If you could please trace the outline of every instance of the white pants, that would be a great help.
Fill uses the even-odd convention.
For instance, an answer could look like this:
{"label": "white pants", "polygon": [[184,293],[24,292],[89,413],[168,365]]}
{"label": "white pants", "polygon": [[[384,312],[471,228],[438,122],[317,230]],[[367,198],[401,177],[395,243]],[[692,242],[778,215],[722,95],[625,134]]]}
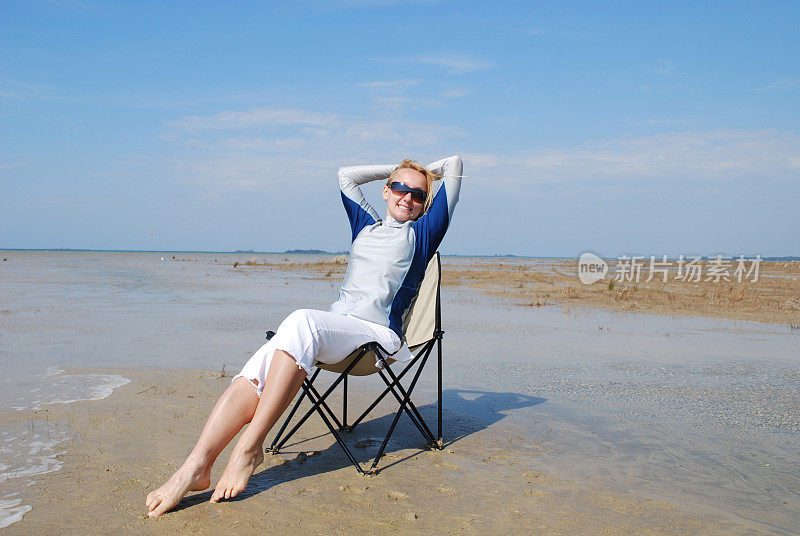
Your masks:
{"label": "white pants", "polygon": [[281,323],[275,335],[254,354],[234,378],[243,377],[255,385],[258,396],[262,394],[272,358],[277,350],[282,350],[294,358],[298,366],[311,374],[314,370],[314,363],[335,363],[341,361],[362,345],[373,341],[377,342],[390,353],[398,353],[393,357],[399,361],[404,361],[413,357],[405,344],[401,346],[401,341],[397,334],[388,327],[353,317],[329,312],[307,309],[302,309],[293,312]]}

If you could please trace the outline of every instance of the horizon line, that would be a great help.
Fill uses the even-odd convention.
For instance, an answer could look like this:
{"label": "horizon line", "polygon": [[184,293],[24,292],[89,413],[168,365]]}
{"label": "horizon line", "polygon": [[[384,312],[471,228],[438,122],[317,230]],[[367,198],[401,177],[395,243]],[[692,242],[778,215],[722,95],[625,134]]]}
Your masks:
{"label": "horizon line", "polygon": [[[297,249],[278,251],[234,250],[230,251],[214,250],[149,250],[127,249],[99,249],[77,248],[0,248],[0,251],[37,252],[83,252],[106,253],[143,253],[218,254],[289,255],[349,255],[349,250],[333,251],[314,249]],[[508,253],[487,254],[441,253],[443,257],[511,258],[534,259],[577,259],[581,256],[524,255]],[[794,255],[777,255],[763,256],[759,255],[762,261],[784,261],[795,262],[800,261],[800,256]],[[715,259],[716,255],[710,256],[700,256],[701,260],[706,259]],[[617,260],[621,257],[601,257],[604,260]],[[667,256],[667,260],[677,260],[677,257]],[[731,257],[723,256],[723,258],[738,259],[738,257]],[[640,256],[644,260],[652,256]],[[745,260],[753,260],[749,257],[745,256]],[[664,256],[654,256],[659,259]]]}

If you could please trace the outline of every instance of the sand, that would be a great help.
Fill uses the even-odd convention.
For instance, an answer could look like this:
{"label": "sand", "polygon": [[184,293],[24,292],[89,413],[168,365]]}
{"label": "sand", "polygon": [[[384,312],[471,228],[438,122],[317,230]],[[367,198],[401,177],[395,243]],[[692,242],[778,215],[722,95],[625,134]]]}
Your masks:
{"label": "sand", "polygon": [[[133,381],[103,400],[51,406],[27,416],[55,424],[66,422],[75,435],[64,446],[62,470],[37,477],[37,486],[27,489],[34,508],[21,521],[3,529],[9,535],[38,533],[79,534],[218,534],[228,530],[238,534],[431,534],[728,534],[727,526],[669,503],[607,489],[600,483],[571,482],[551,473],[537,459],[545,446],[543,438],[514,436],[460,424],[457,418],[446,427],[450,437],[443,450],[424,450],[423,441],[408,429],[400,429],[376,476],[359,476],[317,418],[310,421],[301,434],[310,440],[290,446],[279,455],[270,455],[252,478],[247,490],[234,500],[213,504],[208,501],[211,492],[191,492],[175,510],[158,519],[145,518],[144,496],[167,479],[188,452],[209,410],[230,379],[199,371],[174,371],[158,373],[130,370],[123,373]],[[374,418],[349,435],[350,442],[373,438],[388,425],[388,416],[377,410]],[[355,450],[363,461],[368,460],[376,447]],[[219,462],[212,476],[218,478],[223,467]],[[228,450],[219,459],[227,460]]]}

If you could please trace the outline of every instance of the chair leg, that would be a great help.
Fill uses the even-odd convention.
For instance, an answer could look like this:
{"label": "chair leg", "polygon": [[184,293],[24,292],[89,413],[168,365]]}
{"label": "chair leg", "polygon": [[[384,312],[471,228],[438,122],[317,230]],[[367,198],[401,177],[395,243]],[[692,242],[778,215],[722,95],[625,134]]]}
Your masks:
{"label": "chair leg", "polygon": [[[388,366],[384,363],[384,370],[388,373],[399,390],[403,393],[404,397],[390,427],[390,428],[370,468],[374,469],[384,453],[390,438],[402,413],[405,411],[406,405],[410,400],[410,396],[420,376],[423,369],[429,353],[428,352],[420,364],[407,392],[402,388],[397,378]],[[423,419],[422,423],[427,432],[426,437],[433,440],[433,436]]]}
{"label": "chair leg", "polygon": [[[285,436],[272,451],[277,453],[288,441],[315,411],[320,410],[322,415],[323,408],[336,423],[338,427],[342,425],[325,402],[325,399],[339,382],[336,382],[324,395],[320,395],[314,386],[307,380],[303,384],[304,393],[308,396],[312,406],[293,428]],[[312,393],[316,398],[312,398]]]}
{"label": "chair leg", "polygon": [[317,405],[326,411],[330,419],[332,419],[339,429],[343,426],[332,410],[327,404],[313,385],[309,385],[309,390],[317,397],[318,401]]}
{"label": "chair leg", "polygon": [[[392,385],[397,387],[404,398],[398,400],[401,404],[401,410],[405,410],[411,418],[413,412],[418,419],[423,429],[419,430],[429,443],[435,443],[435,439],[431,431],[417,409],[413,404],[410,399],[411,394],[429,357],[429,352],[424,357],[411,383],[407,393],[389,367],[386,367],[386,371],[392,379]],[[392,392],[397,398],[397,393]],[[412,422],[414,420],[412,416]]]}
{"label": "chair leg", "polygon": [[[334,437],[336,441],[344,451],[350,461],[357,469],[361,474],[366,474],[350,450],[347,446],[338,432],[322,410],[319,404],[315,402],[315,408]],[[309,394],[309,399],[313,401],[313,395]]]}
{"label": "chair leg", "polygon": [[444,442],[443,443],[442,424],[442,378],[442,346],[441,335],[439,335],[436,342],[437,346],[438,361],[437,365],[438,379],[437,419],[437,443],[439,449],[443,448]]}
{"label": "chair leg", "polygon": [[[387,387],[358,418],[353,424],[349,426],[349,430],[353,430],[381,401],[390,391],[394,395],[398,402],[402,402],[402,398],[394,390],[394,383],[387,380],[382,371],[378,371]],[[420,350],[414,358],[397,376],[398,382],[409,372],[420,359],[427,360],[433,348],[433,342],[430,342],[427,346]],[[420,421],[424,422],[416,407],[409,399],[409,406],[414,415],[407,413],[426,441],[430,443],[437,443],[430,432],[426,432],[419,423]]]}
{"label": "chair leg", "polygon": [[[356,420],[349,428],[353,430],[382,400],[392,389],[388,386],[370,405]],[[401,380],[405,375],[413,366],[419,358],[419,355],[409,363],[397,377]]]}
{"label": "chair leg", "polygon": [[[427,442],[433,441],[433,439],[429,432],[424,429],[423,426],[424,420],[419,413],[416,407],[409,399],[408,401],[408,407],[404,408],[406,413],[412,422],[420,432]],[[383,371],[379,373],[384,381],[389,387],[391,391],[398,403],[403,403],[404,398],[393,389],[397,386],[383,375]]]}
{"label": "chair leg", "polygon": [[340,430],[344,431],[348,431],[350,430],[347,424],[347,409],[348,387],[348,379],[346,375],[343,382],[343,396],[342,419],[342,424]]}
{"label": "chair leg", "polygon": [[[313,402],[311,407],[304,416],[285,436],[275,447],[271,447],[273,452],[279,451],[283,446],[296,432],[309,417],[321,406],[331,417],[340,428],[341,424],[325,402],[327,398],[340,383],[346,378],[348,373],[353,369],[358,362],[368,351],[372,349],[372,345],[365,345],[359,354],[329,387],[324,394],[320,395],[313,386],[313,382],[320,370],[319,368],[312,377],[312,381],[306,379],[303,384],[303,390],[309,400],[313,401],[312,393],[317,397],[317,401]],[[319,415],[323,415],[322,410]],[[327,421],[327,417],[323,417]]]}
{"label": "chair leg", "polygon": [[402,413],[402,409],[396,413],[394,418],[387,434],[383,441],[377,454],[371,466],[371,469],[375,469],[387,446],[390,438]]}

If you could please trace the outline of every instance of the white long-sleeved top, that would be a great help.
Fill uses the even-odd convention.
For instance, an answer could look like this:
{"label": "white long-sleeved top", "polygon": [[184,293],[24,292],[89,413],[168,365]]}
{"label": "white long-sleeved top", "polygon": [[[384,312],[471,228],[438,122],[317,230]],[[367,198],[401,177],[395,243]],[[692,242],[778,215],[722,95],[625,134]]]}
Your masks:
{"label": "white long-sleeved top", "polygon": [[427,212],[415,221],[400,222],[390,217],[384,222],[363,195],[359,186],[368,182],[387,179],[397,166],[391,165],[377,165],[342,167],[338,174],[342,200],[352,228],[352,241],[349,264],[337,301],[332,304],[330,311],[355,317],[387,326],[402,338],[403,318],[416,296],[430,258],[436,251],[449,226],[459,195],[463,165],[459,156],[455,155],[432,163],[426,167],[444,178]]}

